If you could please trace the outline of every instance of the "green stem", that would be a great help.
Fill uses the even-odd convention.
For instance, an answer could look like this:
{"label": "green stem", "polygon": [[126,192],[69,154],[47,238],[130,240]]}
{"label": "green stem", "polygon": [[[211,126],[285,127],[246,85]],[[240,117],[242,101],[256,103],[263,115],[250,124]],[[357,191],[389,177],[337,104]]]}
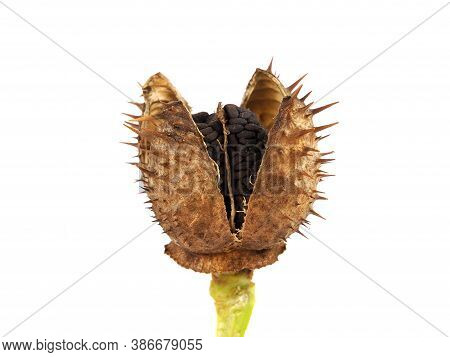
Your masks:
{"label": "green stem", "polygon": [[250,319],[254,304],[254,283],[251,281],[253,272],[249,270],[245,270],[235,273],[213,274],[210,289],[210,295],[214,298],[217,315],[217,321],[216,336],[221,337],[243,337]]}

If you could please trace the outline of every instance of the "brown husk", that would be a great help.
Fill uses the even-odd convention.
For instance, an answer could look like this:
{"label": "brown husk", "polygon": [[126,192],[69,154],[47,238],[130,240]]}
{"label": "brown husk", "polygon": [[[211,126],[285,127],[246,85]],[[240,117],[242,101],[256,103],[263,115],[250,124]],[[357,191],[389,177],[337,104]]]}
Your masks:
{"label": "brown husk", "polygon": [[[236,272],[245,269],[253,270],[274,263],[285,248],[286,240],[299,226],[312,211],[311,206],[317,197],[316,188],[321,176],[319,169],[321,163],[312,118],[312,112],[304,102],[291,95],[291,87],[287,88],[269,71],[257,69],[245,91],[243,105],[257,114],[265,127],[270,130],[266,149],[248,205],[245,221],[241,230],[234,234],[234,227],[228,222],[223,197],[218,186],[218,167],[208,154],[202,136],[190,114],[190,107],[165,76],[159,73],[153,76],[142,86],[145,104],[135,104],[144,110],[142,117],[136,118],[137,127],[130,127],[138,136],[139,162],[137,166],[141,169],[143,182],[157,220],[172,241],[165,248],[165,252],[181,266],[200,272],[209,273]],[[219,118],[222,109],[219,105]]]}

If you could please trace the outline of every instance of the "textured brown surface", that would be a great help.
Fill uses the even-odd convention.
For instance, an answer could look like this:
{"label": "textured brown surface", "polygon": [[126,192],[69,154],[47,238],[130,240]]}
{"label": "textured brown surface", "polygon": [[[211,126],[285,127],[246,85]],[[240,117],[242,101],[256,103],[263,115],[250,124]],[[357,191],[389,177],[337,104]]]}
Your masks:
{"label": "textured brown surface", "polygon": [[[327,174],[320,170],[320,165],[328,161],[316,148],[320,139],[315,133],[332,125],[313,127],[312,116],[330,106],[312,109],[303,102],[309,94],[297,99],[301,86],[291,93],[301,79],[286,88],[271,72],[270,65],[267,72],[258,68],[250,81],[244,96],[243,105],[256,113],[266,128],[270,130],[265,154],[247,207],[244,225],[237,235],[231,232],[225,209],[224,200],[218,186],[218,167],[209,156],[202,136],[190,114],[190,107],[168,80],[160,73],[155,74],[142,86],[145,103],[133,103],[142,110],[142,116],[131,116],[137,123],[127,123],[128,127],[138,135],[138,144],[139,158],[138,166],[142,173],[142,180],[157,220],[173,241],[165,247],[165,252],[181,266],[200,272],[211,273],[236,272],[245,269],[253,270],[274,263],[285,248],[286,239],[304,223],[309,213],[316,214],[311,206],[315,199],[321,198],[316,190],[317,183]],[[219,117],[222,112],[219,105]]]}
{"label": "textured brown surface", "polygon": [[258,249],[267,248],[284,241],[293,233],[298,230],[299,226],[309,213],[311,205],[314,200],[316,187],[320,178],[317,174],[320,164],[320,154],[316,148],[316,141],[311,114],[302,101],[294,97],[286,97],[282,102],[279,113],[270,132],[266,150],[248,206],[246,219],[239,236],[245,249]]}
{"label": "textured brown surface", "polygon": [[230,231],[226,215],[223,199],[218,187],[218,172],[216,164],[209,157],[201,135],[192,119],[185,102],[163,75],[157,74],[149,79],[143,87],[143,92],[146,106],[143,120],[140,121],[139,148],[140,167],[143,174],[143,178],[156,218],[164,230],[176,244],[191,252],[208,253],[227,251],[234,244],[235,238]]}
{"label": "textured brown surface", "polygon": [[254,270],[275,263],[279,254],[285,250],[285,243],[274,246],[270,249],[258,250],[235,250],[228,252],[207,255],[191,253],[181,248],[172,242],[165,246],[165,252],[180,265],[198,272],[209,273],[213,273],[236,272],[245,269]]}
{"label": "textured brown surface", "polygon": [[278,112],[283,97],[290,95],[292,93],[282,85],[278,78],[269,71],[257,69],[249,82],[243,98],[241,106],[249,109],[257,115],[261,123],[266,129],[270,129]]}

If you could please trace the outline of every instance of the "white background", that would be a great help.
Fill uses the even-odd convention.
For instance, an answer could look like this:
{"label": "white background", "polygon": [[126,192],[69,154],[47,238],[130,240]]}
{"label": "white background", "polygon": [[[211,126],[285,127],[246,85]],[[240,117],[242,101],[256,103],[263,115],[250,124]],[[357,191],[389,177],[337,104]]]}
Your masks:
{"label": "white background", "polygon": [[[0,4],[0,331],[2,335],[152,223],[136,184],[137,169],[125,164],[134,154],[133,148],[118,144],[131,136],[122,125],[124,111],[136,113],[125,97]],[[337,175],[320,186],[330,199],[315,206],[328,221],[312,218],[311,232],[448,335],[450,331],[449,247],[450,156],[449,137],[449,10],[448,6],[327,96],[320,104],[340,100],[340,104],[316,116],[318,125],[338,120],[340,124],[321,148],[336,150],[336,162],[328,168]],[[449,340],[313,238],[292,237],[278,263],[255,272],[257,300],[246,339],[214,339],[214,307],[208,292],[210,276],[182,269],[162,253],[168,239],[156,225],[8,335],[3,340],[63,339],[114,340],[129,344],[130,338],[204,338],[204,354],[266,353],[288,355],[440,355]],[[6,4],[129,96],[138,99],[140,94],[138,83],[159,70],[168,76],[196,111],[213,111],[219,101],[239,104],[247,82],[256,67],[266,67],[272,55],[281,80],[287,85],[308,71],[301,94],[313,89],[312,99],[318,99],[446,3],[439,1],[308,2],[290,1],[226,2],[150,1],[5,1]],[[85,355],[132,355],[140,352],[92,352]]]}

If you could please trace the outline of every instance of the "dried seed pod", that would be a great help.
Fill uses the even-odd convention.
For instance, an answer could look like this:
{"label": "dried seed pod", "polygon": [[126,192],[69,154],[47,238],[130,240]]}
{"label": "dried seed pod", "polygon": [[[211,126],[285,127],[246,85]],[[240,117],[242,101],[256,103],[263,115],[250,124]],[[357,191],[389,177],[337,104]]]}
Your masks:
{"label": "dried seed pod", "polygon": [[164,230],[176,244],[186,250],[198,253],[216,253],[229,250],[236,239],[229,228],[222,196],[218,188],[218,169],[209,157],[203,139],[188,110],[188,105],[164,76],[157,74],[149,79],[143,87],[143,93],[146,105],[144,116],[146,120],[140,121],[139,138],[139,167],[142,171],[144,181],[156,217]]}
{"label": "dried seed pod", "polygon": [[207,273],[225,273],[238,272],[246,269],[253,270],[261,268],[276,261],[278,256],[285,250],[285,244],[281,243],[268,249],[254,251],[243,249],[236,249],[226,253],[207,254],[196,254],[184,249],[175,243],[172,242],[165,246],[165,252],[180,265],[184,267],[198,272]]}
{"label": "dried seed pod", "polygon": [[262,124],[269,130],[273,124],[274,119],[277,115],[280,105],[284,97],[288,96],[292,93],[282,85],[278,78],[269,71],[257,69],[249,82],[242,101],[242,106],[249,109],[256,114]]}
{"label": "dried seed pod", "polygon": [[[254,191],[250,198],[246,219],[240,235],[242,247],[249,249],[261,249],[268,248],[285,240],[293,233],[297,231],[302,221],[309,214],[314,198],[314,192],[320,177],[315,173],[321,164],[317,161],[321,157],[316,148],[315,134],[311,116],[303,103],[295,97],[286,97],[281,104],[278,114],[271,129],[266,151],[256,181]],[[304,155],[305,151],[313,151],[308,155]]]}
{"label": "dried seed pod", "polygon": [[313,109],[304,102],[309,93],[300,99],[296,98],[302,86],[297,87],[302,78],[286,88],[272,72],[270,65],[268,70],[257,69],[246,89],[241,107],[233,105],[219,106],[215,114],[203,112],[191,115],[189,106],[169,81],[160,73],[153,76],[142,86],[145,103],[137,106],[143,111],[142,116],[134,118],[138,125],[126,125],[138,135],[139,168],[142,172],[142,180],[157,219],[172,241],[166,247],[165,252],[183,267],[206,273],[221,273],[255,269],[274,263],[285,248],[286,239],[304,223],[309,213],[318,215],[312,208],[313,200],[323,198],[317,195],[317,184],[326,175],[319,167],[329,160],[322,158],[316,144],[320,139],[315,133],[331,126],[314,127],[312,117],[329,106]]}

